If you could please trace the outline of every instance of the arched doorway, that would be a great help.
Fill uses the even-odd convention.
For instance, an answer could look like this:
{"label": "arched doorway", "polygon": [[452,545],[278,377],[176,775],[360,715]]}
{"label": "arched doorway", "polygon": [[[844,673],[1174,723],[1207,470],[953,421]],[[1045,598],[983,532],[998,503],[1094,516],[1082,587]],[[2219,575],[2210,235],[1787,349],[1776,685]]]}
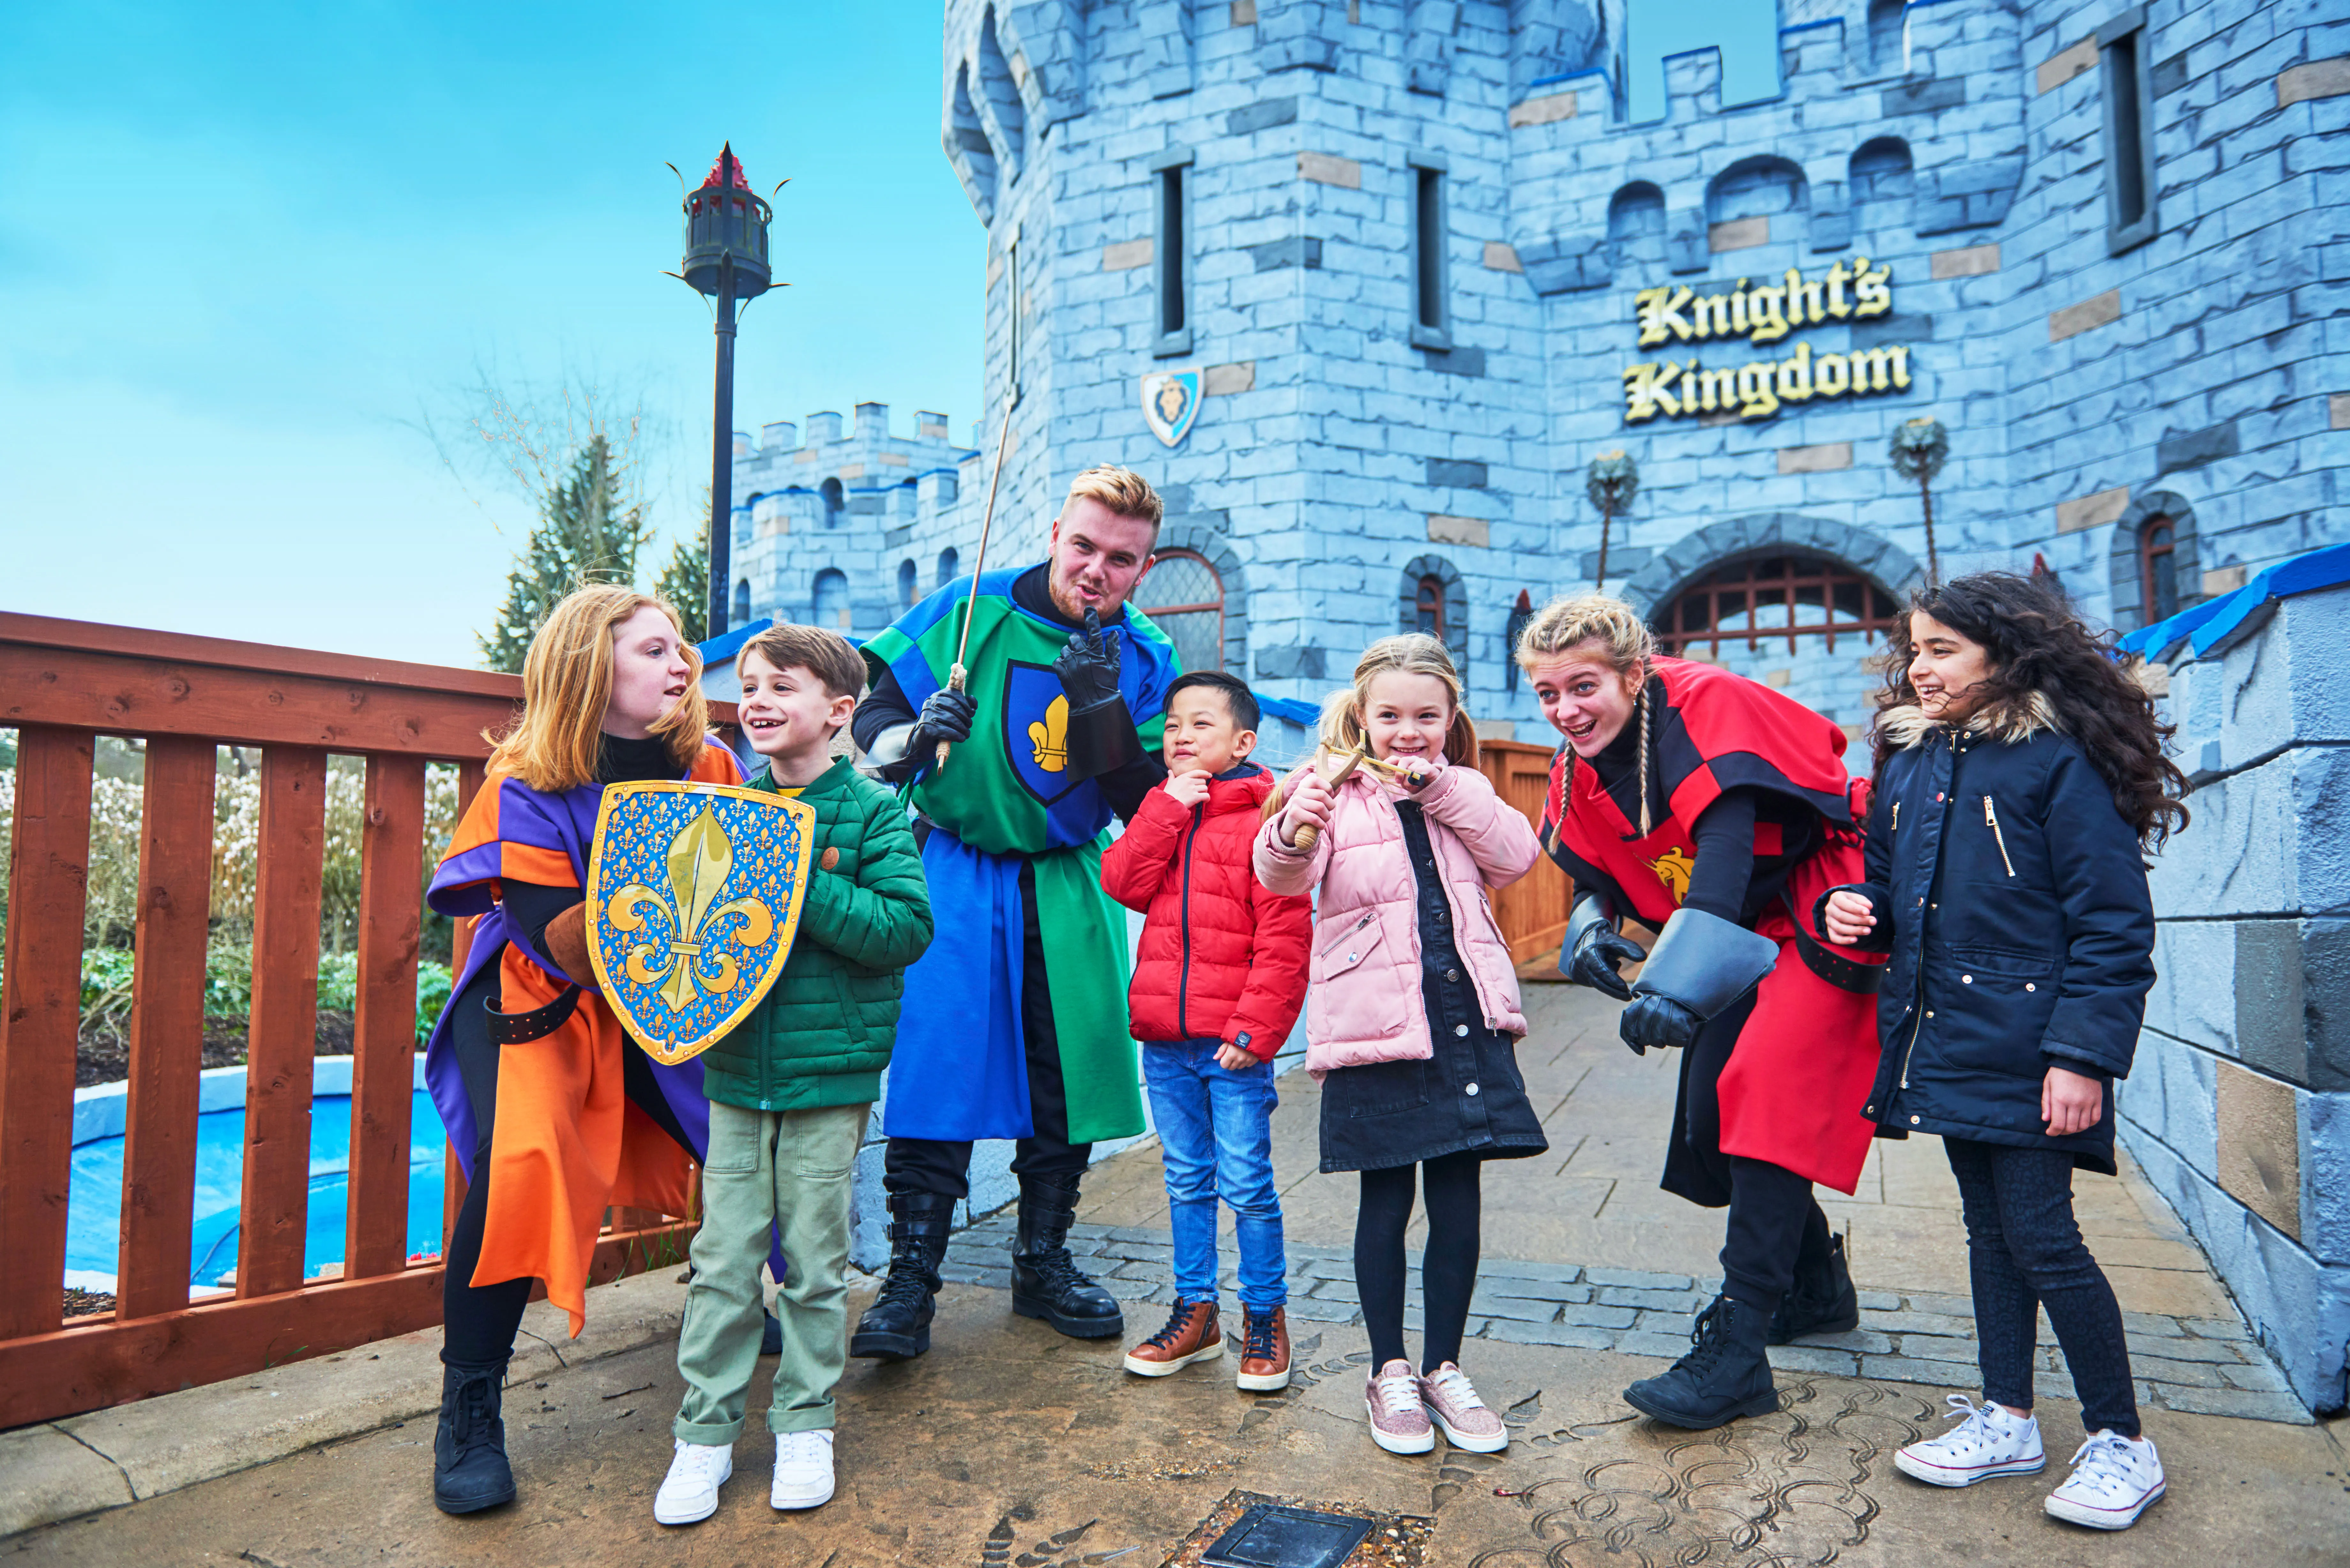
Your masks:
{"label": "arched doorway", "polygon": [[1220,575],[1202,555],[1188,549],[1159,550],[1137,596],[1139,607],[1174,643],[1183,671],[1221,670],[1224,668],[1224,589]]}
{"label": "arched doorway", "polygon": [[1778,651],[1786,653],[1857,651],[1875,647],[1895,625],[1900,611],[1895,597],[1854,567],[1832,557],[1809,552],[1789,551],[1749,557],[1723,565],[1690,582],[1649,618],[1661,653],[1723,661],[1725,653]]}
{"label": "arched doorway", "polygon": [[817,572],[813,584],[812,624],[846,632],[851,628],[851,614],[847,579],[843,572],[833,567]]}

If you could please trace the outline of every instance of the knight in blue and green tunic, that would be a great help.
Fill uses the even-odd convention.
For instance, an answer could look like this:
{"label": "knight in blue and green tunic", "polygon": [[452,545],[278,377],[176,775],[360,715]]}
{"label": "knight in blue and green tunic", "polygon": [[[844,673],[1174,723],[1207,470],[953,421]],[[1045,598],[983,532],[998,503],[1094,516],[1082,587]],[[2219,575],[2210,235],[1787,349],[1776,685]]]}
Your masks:
{"label": "knight in blue and green tunic", "polygon": [[[908,784],[940,938],[906,975],[905,1002],[883,1110],[893,1254],[890,1282],[852,1342],[854,1355],[908,1356],[925,1347],[937,1261],[955,1201],[966,1197],[973,1140],[1014,1138],[1022,1199],[1014,1307],[1085,1337],[1121,1332],[1116,1302],[1076,1272],[1061,1245],[1093,1143],[1144,1131],[1135,1046],[1126,1028],[1127,921],[1100,887],[1099,860],[1113,817],[1127,818],[1166,774],[1159,756],[1166,689],[1180,671],[1171,642],[1124,597],[1147,566],[1159,507],[1145,484],[1130,473],[1149,516],[1128,516],[1073,493],[1046,563],[958,580],[931,595],[865,645],[870,688],[853,722],[855,738],[889,780]],[[967,607],[971,618],[966,693],[948,689]],[[939,739],[953,742],[943,767],[934,761]]]}

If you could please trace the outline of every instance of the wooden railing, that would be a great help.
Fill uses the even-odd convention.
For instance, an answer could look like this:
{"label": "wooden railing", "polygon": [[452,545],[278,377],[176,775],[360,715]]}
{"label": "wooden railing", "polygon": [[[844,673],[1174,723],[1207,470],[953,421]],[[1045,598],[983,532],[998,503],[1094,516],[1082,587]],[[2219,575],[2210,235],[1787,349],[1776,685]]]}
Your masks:
{"label": "wooden railing", "polygon": [[[456,763],[462,805],[481,785],[485,731],[510,719],[521,691],[507,676],[0,613],[0,727],[16,730],[17,761],[5,958],[0,963],[0,1428],[94,1408],[337,1351],[438,1322],[441,1266],[405,1256],[426,764]],[[65,1319],[63,1287],[95,738],[105,733],[146,742],[116,1302],[112,1312]],[[240,1238],[233,1296],[191,1302],[190,1273],[217,745],[256,747],[262,752]],[[341,1279],[304,1281],[327,769],[329,754],[363,757],[366,769],[346,1252]],[[607,1280],[681,1245],[681,1220],[616,1210],[599,1247],[594,1277]],[[463,1195],[452,1160],[442,1233]],[[460,923],[454,957],[461,967],[471,932]]]}
{"label": "wooden railing", "polygon": [[[1528,875],[1493,895],[1494,911],[1515,963],[1557,954],[1568,919],[1570,889],[1566,877],[1545,853]],[[1503,801],[1519,809],[1539,830],[1554,748],[1515,741],[1485,741],[1482,746],[1482,768]]]}

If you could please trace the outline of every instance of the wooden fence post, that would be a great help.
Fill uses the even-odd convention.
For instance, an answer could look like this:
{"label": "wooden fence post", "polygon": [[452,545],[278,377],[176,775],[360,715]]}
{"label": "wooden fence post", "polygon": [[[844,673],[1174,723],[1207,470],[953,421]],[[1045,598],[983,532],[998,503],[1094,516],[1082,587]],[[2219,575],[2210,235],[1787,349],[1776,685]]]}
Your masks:
{"label": "wooden fence post", "polygon": [[312,1075],[315,1058],[327,753],[312,747],[273,746],[264,750],[255,905],[254,969],[247,1063],[245,1147],[236,1294],[247,1298],[297,1288],[301,1285],[307,1226]]}

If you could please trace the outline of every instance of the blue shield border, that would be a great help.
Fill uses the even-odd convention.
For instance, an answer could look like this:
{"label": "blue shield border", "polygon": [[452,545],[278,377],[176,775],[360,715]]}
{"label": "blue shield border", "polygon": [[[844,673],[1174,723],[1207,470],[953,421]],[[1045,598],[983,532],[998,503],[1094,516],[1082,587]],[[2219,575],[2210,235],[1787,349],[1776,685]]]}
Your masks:
{"label": "blue shield border", "polygon": [[[631,1038],[654,1059],[673,1065],[697,1055],[741,1023],[765,995],[783,969],[795,940],[814,853],[815,812],[803,803],[774,794],[729,785],[655,781],[607,786],[600,799],[586,888],[589,955],[599,991]],[[715,889],[694,892],[698,929],[681,933],[668,857],[705,810],[725,842],[725,875]],[[677,989],[678,965],[690,966],[688,1006],[676,1008],[662,992]],[[660,971],[647,973],[646,958],[662,961]],[[764,940],[746,942],[764,919]],[[731,974],[732,983],[719,989],[713,981]]]}
{"label": "blue shield border", "polygon": [[[1194,369],[1149,372],[1140,377],[1140,399],[1148,427],[1169,448],[1181,443],[1196,419],[1202,400],[1201,371]],[[1171,419],[1161,406],[1163,390],[1170,387],[1181,393],[1182,404]]]}
{"label": "blue shield border", "polygon": [[1070,775],[1066,765],[1066,729],[1062,736],[1064,766],[1058,770],[1048,768],[1037,756],[1041,742],[1030,732],[1031,724],[1048,724],[1051,706],[1055,700],[1066,701],[1066,692],[1058,677],[1049,666],[1009,659],[1003,684],[1002,722],[1008,763],[1024,790],[1048,808],[1084,782]]}

